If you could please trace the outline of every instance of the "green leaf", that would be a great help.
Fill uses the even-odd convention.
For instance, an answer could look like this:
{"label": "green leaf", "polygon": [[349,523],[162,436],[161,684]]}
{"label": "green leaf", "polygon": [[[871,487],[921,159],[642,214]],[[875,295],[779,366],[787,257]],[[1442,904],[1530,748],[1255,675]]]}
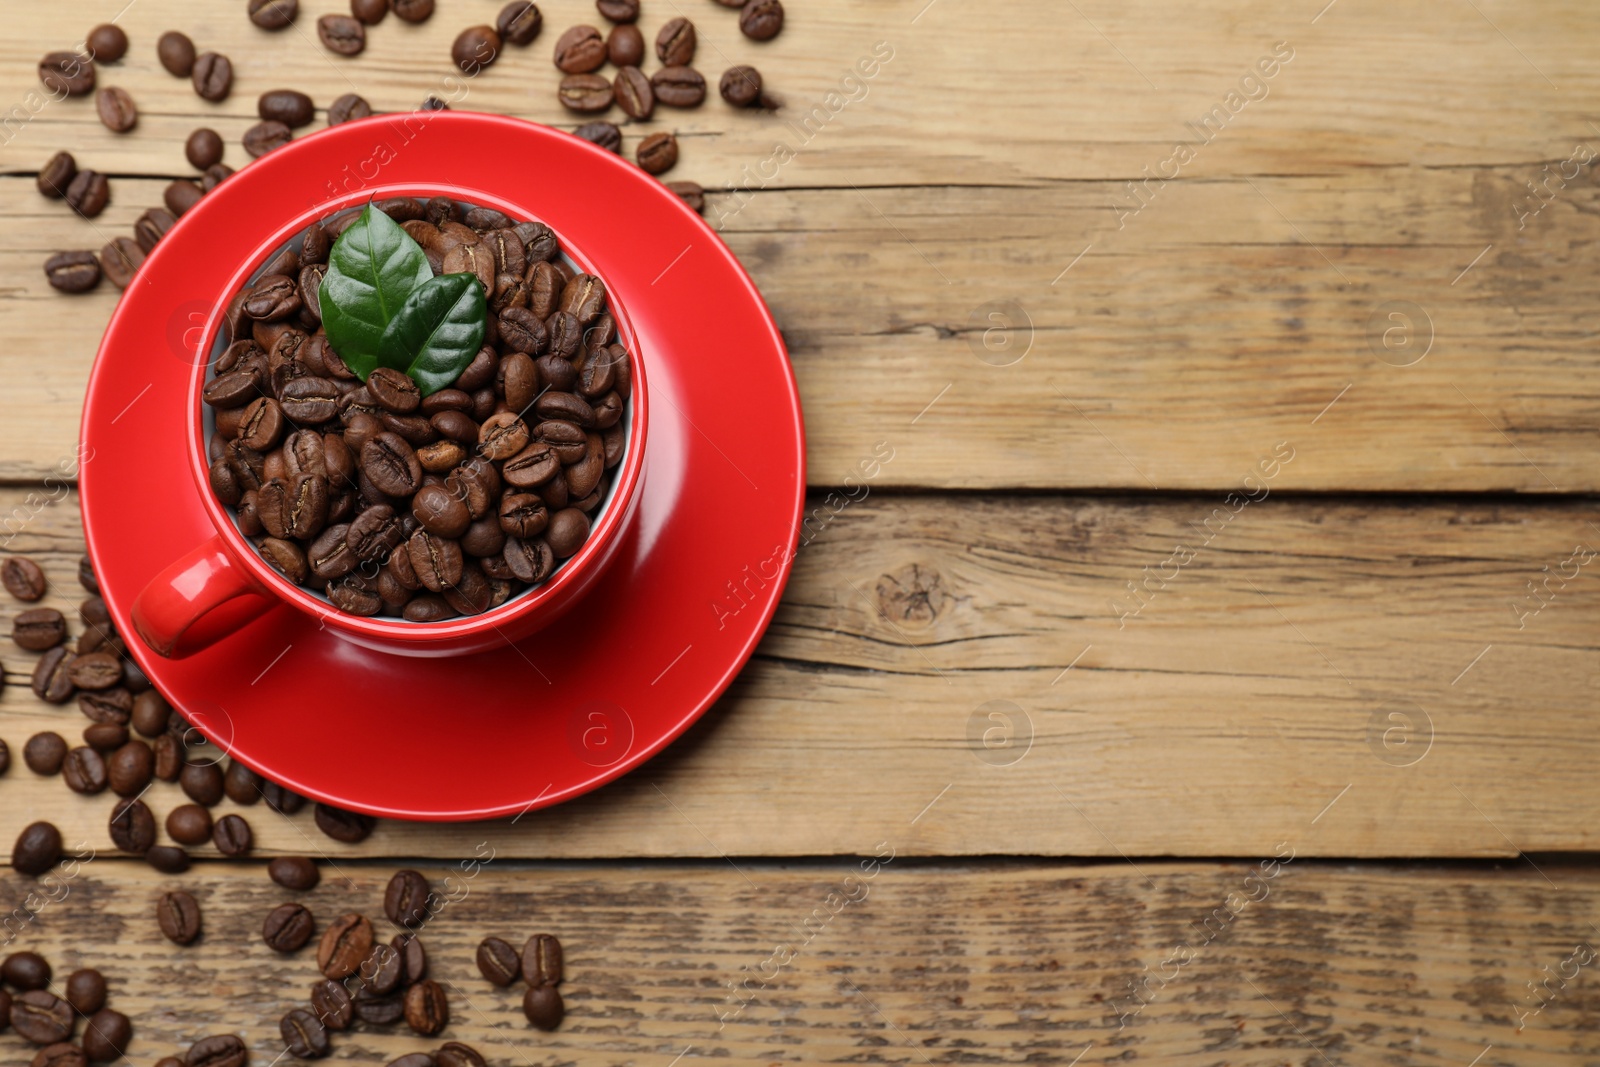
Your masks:
{"label": "green leaf", "polygon": [[369,204],[358,220],[342,233],[330,250],[328,270],[319,291],[323,323],[330,345],[363,381],[374,368],[385,363],[383,341],[385,332],[413,292],[433,278],[424,250],[395,221]]}
{"label": "green leaf", "polygon": [[474,273],[456,273],[433,277],[413,291],[388,326],[382,339],[383,365],[402,370],[418,384],[424,397],[451,384],[475,357],[484,343],[487,316],[484,289]]}

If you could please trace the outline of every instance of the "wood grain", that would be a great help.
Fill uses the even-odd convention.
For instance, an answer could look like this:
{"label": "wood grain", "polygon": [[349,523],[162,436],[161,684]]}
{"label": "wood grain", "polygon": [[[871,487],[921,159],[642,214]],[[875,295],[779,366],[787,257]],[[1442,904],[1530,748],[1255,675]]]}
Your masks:
{"label": "wood grain", "polygon": [[[868,877],[853,857],[786,868],[767,864],[528,866],[497,858],[474,869],[476,838],[463,837],[452,861],[423,868],[447,902],[421,930],[432,976],[448,989],[452,1023],[437,1039],[366,1027],[334,1036],[336,1062],[380,1063],[454,1039],[476,1045],[495,1066],[541,1063],[694,1063],[697,1057],[730,1057],[733,1062],[1000,1063],[1369,1064],[1590,1064],[1599,1050],[1592,1021],[1600,1002],[1580,960],[1593,958],[1600,875],[1562,865],[1430,868],[1324,864],[1298,857],[1262,872],[1259,862],[1160,863],[919,865],[897,854]],[[312,949],[279,957],[259,939],[264,914],[290,895],[269,882],[260,863],[213,864],[174,880],[121,860],[86,862],[8,948],[35,948],[53,959],[58,975],[89,964],[108,974],[111,1004],[136,1020],[130,1061],[145,1065],[210,1033],[236,1032],[251,1045],[253,1064],[272,1064],[283,1051],[276,1020],[303,1000],[317,975]],[[536,931],[555,932],[565,947],[567,1021],[551,1035],[532,1030],[521,1017],[518,991],[494,989],[475,971],[471,954],[484,935],[520,942]],[[391,868],[358,862],[325,865],[321,888],[302,896],[323,928],[342,912],[363,911],[389,936],[380,901]],[[174,883],[197,893],[206,931],[192,948],[162,941],[153,919],[153,900]],[[32,883],[13,875],[0,877],[0,901],[24,900]],[[17,1063],[26,1046],[12,1033],[0,1033],[0,1054]],[[1143,1009],[1128,990],[1143,982]]]}
{"label": "wood grain", "polygon": [[[508,854],[539,857],[810,855],[859,852],[891,833],[907,854],[1252,855],[1291,834],[1308,855],[1495,856],[1596,848],[1593,709],[1596,613],[1594,508],[1587,504],[1389,503],[1268,497],[1225,521],[1222,500],[1199,496],[1158,501],[876,494],[839,512],[803,551],[773,627],[735,687],[685,738],[641,771],[572,804],[478,830]],[[41,816],[101,845],[112,797],[81,798],[18,767],[1,784],[0,841]],[[42,559],[55,586],[50,602],[73,610],[80,537],[70,499],[43,507],[6,548]],[[26,687],[33,656],[13,649],[2,657],[10,683],[0,701],[0,733],[14,748],[42,728],[75,737],[85,723],[75,709],[40,705]],[[449,852],[461,830],[386,823],[360,851],[384,856]],[[326,846],[306,814],[288,822],[258,806],[248,813],[265,850],[303,852]],[[160,815],[182,800],[177,787],[158,784],[149,800]],[[22,491],[2,491],[0,516],[17,514]]]}

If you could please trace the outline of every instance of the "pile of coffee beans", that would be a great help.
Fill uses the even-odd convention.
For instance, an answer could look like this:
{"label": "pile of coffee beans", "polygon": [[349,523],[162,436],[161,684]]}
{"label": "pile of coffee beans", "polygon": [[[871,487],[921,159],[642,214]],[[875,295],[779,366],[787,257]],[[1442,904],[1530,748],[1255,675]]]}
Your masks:
{"label": "pile of coffee beans", "polygon": [[405,197],[376,203],[423,247],[435,274],[474,271],[490,296],[487,343],[451,386],[424,397],[405,373],[380,367],[363,384],[330,346],[318,318],[318,290],[332,242],[359,215],[355,210],[310,227],[231,301],[225,316],[228,344],[201,396],[216,414],[209,444],[211,487],[267,562],[294,583],[322,593],[341,611],[366,616],[385,614],[423,623],[482,613],[547,580],[588,538],[592,516],[608,496],[611,470],[622,460],[632,365],[607,309],[604,282],[568,265],[550,228],[438,197],[427,202]]}
{"label": "pile of coffee beans", "polygon": [[549,934],[536,934],[527,939],[520,954],[506,941],[497,937],[484,938],[477,949],[476,960],[480,973],[495,986],[505,988],[521,979],[527,986],[523,1001],[523,1011],[530,1022],[540,1030],[551,1031],[558,1027],[564,1016],[564,1003],[558,987],[563,980],[563,950],[557,938]]}
{"label": "pile of coffee beans", "polygon": [[[83,1067],[87,1062],[108,1063],[123,1058],[132,1035],[132,1023],[126,1015],[107,1007],[107,981],[100,971],[88,967],[75,971],[64,980],[64,999],[49,990],[55,972],[49,962],[35,952],[23,951],[10,954],[0,965],[0,1031],[8,1026],[21,1038],[39,1048],[31,1062],[36,1067]],[[84,1023],[81,1040],[74,1044],[80,1017]]]}

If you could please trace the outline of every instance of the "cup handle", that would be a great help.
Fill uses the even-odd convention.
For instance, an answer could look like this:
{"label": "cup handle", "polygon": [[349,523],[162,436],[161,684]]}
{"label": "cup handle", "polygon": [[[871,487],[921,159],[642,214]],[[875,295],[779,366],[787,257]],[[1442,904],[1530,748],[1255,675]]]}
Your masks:
{"label": "cup handle", "polygon": [[181,659],[213,644],[271,609],[275,603],[236,565],[223,546],[223,537],[215,536],[169,566],[149,582],[133,604],[132,619],[136,631],[150,649],[164,658]]}

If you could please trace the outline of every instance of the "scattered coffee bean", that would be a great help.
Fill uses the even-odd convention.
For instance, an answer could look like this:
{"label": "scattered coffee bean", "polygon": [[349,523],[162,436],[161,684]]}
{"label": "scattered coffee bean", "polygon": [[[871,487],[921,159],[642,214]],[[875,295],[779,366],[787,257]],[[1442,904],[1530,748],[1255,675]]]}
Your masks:
{"label": "scattered coffee bean", "polygon": [[204,807],[192,803],[178,806],[170,811],[166,817],[165,824],[168,835],[179,844],[193,846],[203,845],[211,840],[213,821],[210,812]]}
{"label": "scattered coffee bean", "polygon": [[201,193],[208,193],[228,177],[234,173],[233,169],[224,164],[219,163],[206,168],[200,183]]}
{"label": "scattered coffee bean", "polygon": [[181,890],[173,890],[163,894],[157,904],[157,920],[163,935],[176,944],[188,945],[198,938],[201,932],[202,920],[199,904],[191,894]]}
{"label": "scattered coffee bean", "polygon": [[197,203],[204,196],[201,188],[195,182],[184,179],[177,179],[170,183],[164,191],[163,200],[168,210],[176,217],[180,217]]}
{"label": "scattered coffee bean", "polygon": [[452,61],[465,73],[474,74],[493,63],[498,56],[501,46],[501,38],[494,28],[486,25],[468,27],[459,34],[452,45],[451,54]]}
{"label": "scattered coffee bean", "polygon": [[448,1002],[444,989],[436,981],[425,979],[405,990],[403,1006],[406,1023],[415,1033],[425,1036],[437,1035],[449,1022]]}
{"label": "scattered coffee bean", "polygon": [[299,5],[297,0],[248,0],[247,9],[250,20],[258,27],[271,31],[283,30],[292,24],[298,15]]}
{"label": "scattered coffee bean", "polygon": [[563,979],[563,952],[559,941],[551,934],[537,934],[528,939],[524,947],[521,960],[521,974],[530,985],[559,985]]}
{"label": "scattered coffee bean", "polygon": [[365,25],[375,25],[382,21],[389,11],[389,0],[351,0],[351,14]]}
{"label": "scattered coffee bean", "polygon": [[583,113],[601,112],[609,108],[614,100],[614,91],[611,82],[598,74],[569,74],[561,80],[558,90],[558,97],[561,103],[572,111]]}
{"label": "scattered coffee bean", "polygon": [[110,202],[110,184],[105,175],[91,170],[82,170],[77,173],[67,188],[65,199],[68,206],[81,215],[87,218],[97,217]]}
{"label": "scattered coffee bean", "polygon": [[386,1067],[438,1067],[438,1061],[435,1055],[427,1053],[411,1053],[402,1056],[390,1062]]}
{"label": "scattered coffee bean", "polygon": [[314,120],[315,110],[313,100],[306,94],[294,89],[274,89],[261,94],[258,100],[258,115],[264,121],[277,121],[291,128],[296,128],[310,124]]}
{"label": "scattered coffee bean", "polygon": [[419,23],[429,18],[434,12],[435,0],[391,0],[391,6],[396,16],[408,22]]}
{"label": "scattered coffee bean", "polygon": [[100,263],[92,252],[78,251],[58,253],[45,262],[45,274],[50,285],[60,291],[70,293],[82,293],[94,288],[101,279]]}
{"label": "scattered coffee bean", "polygon": [[427,955],[421,939],[414,934],[398,934],[390,941],[390,950],[401,963],[401,982],[407,986],[420,982],[427,974]]}
{"label": "scattered coffee bean", "polygon": [[96,80],[94,63],[89,57],[72,52],[59,51],[47,54],[38,64],[38,74],[42,83],[50,93],[71,96],[85,95],[94,89]]}
{"label": "scattered coffee bean", "polygon": [[103,247],[99,256],[105,277],[120,289],[126,289],[132,282],[138,269],[145,259],[145,252],[134,238],[118,236]]}
{"label": "scattered coffee bean", "polygon": [[487,1062],[476,1049],[459,1042],[447,1042],[434,1053],[436,1067],[487,1067]]}
{"label": "scattered coffee bean", "polygon": [[231,760],[224,776],[224,791],[227,797],[242,806],[251,806],[261,799],[260,787],[262,778],[245,765],[236,760]]}
{"label": "scattered coffee bean", "polygon": [[351,93],[338,97],[329,108],[328,117],[328,126],[335,126],[351,120],[368,117],[372,114],[372,109],[366,100],[358,95]]}
{"label": "scattered coffee bean", "polygon": [[560,1024],[564,1015],[564,1006],[562,997],[557,987],[550,985],[529,986],[524,998],[523,1009],[526,1017],[537,1028],[544,1031],[554,1031]]}
{"label": "scattered coffee bean", "polygon": [[745,65],[731,67],[725,71],[719,82],[719,90],[723,100],[736,107],[749,107],[759,102],[762,96],[763,80],[759,72],[753,67]]}
{"label": "scattered coffee bean", "polygon": [[343,982],[325,978],[313,986],[309,999],[313,1011],[326,1028],[341,1031],[348,1028],[354,1017],[352,996]]}
{"label": "scattered coffee bean", "polygon": [[71,1039],[76,1019],[70,1004],[44,989],[34,989],[21,993],[14,998],[10,1012],[11,1025],[18,1035],[37,1045],[49,1045]]}
{"label": "scattered coffee bean", "polygon": [[314,930],[314,919],[310,910],[298,903],[284,903],[269,913],[263,925],[263,938],[266,944],[275,951],[286,954],[296,952],[308,942]]}
{"label": "scattered coffee bean", "polygon": [[319,1059],[328,1055],[331,1047],[326,1029],[314,1014],[303,1009],[293,1009],[284,1016],[280,1023],[280,1034],[289,1053],[302,1060]]}
{"label": "scattered coffee bean", "polygon": [[155,842],[156,830],[154,815],[143,801],[135,798],[122,799],[114,808],[109,820],[109,835],[114,845],[122,851],[137,855],[145,855]]}
{"label": "scattered coffee bean", "polygon": [[686,66],[691,63],[697,46],[697,34],[691,21],[683,17],[677,17],[668,21],[659,32],[655,44],[656,55],[664,66]]}
{"label": "scattered coffee bean", "polygon": [[30,1067],[88,1067],[89,1060],[82,1048],[68,1042],[60,1042],[40,1049],[31,1061]]}
{"label": "scattered coffee bean", "polygon": [[656,97],[661,103],[675,107],[694,107],[703,102],[706,91],[704,78],[698,71],[686,66],[668,66],[656,71],[650,79]]}
{"label": "scattered coffee bean", "polygon": [[419,925],[427,913],[430,890],[426,878],[415,870],[403,869],[394,874],[387,885],[384,901],[385,915],[396,925],[406,929]]}
{"label": "scattered coffee bean", "polygon": [[13,868],[24,875],[37,876],[53,868],[60,859],[62,852],[62,840],[58,829],[48,822],[38,821],[25,827],[15,842],[11,858]]}
{"label": "scattered coffee bean", "polygon": [[247,822],[242,816],[235,814],[227,814],[217,821],[213,829],[212,836],[213,843],[221,854],[228,857],[238,857],[248,854],[253,846],[253,834]]}
{"label": "scattered coffee bean", "polygon": [[158,58],[162,67],[175,77],[189,77],[196,62],[196,49],[191,39],[181,32],[168,30],[159,37],[157,47]]}
{"label": "scattered coffee bean", "polygon": [[184,1067],[247,1067],[249,1060],[249,1049],[240,1038],[230,1033],[204,1038],[192,1045],[185,1055]]}
{"label": "scattered coffee bean", "polygon": [[19,647],[32,651],[44,651],[59,645],[66,638],[66,622],[60,611],[52,608],[35,608],[19,613],[14,620],[12,638]]}
{"label": "scattered coffee bean", "polygon": [[70,699],[74,691],[70,679],[69,652],[63,647],[57,647],[47,652],[35,665],[31,681],[31,687],[36,697],[48,703],[61,704]]}
{"label": "scattered coffee bean", "polygon": [[542,16],[537,4],[526,0],[513,0],[501,9],[496,21],[496,31],[505,42],[520,47],[529,45],[539,34],[542,28]]}
{"label": "scattered coffee bean", "polygon": [[113,132],[124,133],[132,130],[137,123],[138,115],[136,106],[130,94],[120,87],[101,88],[96,95],[96,109],[101,122]]}
{"label": "scattered coffee bean", "polygon": [[183,848],[167,845],[154,845],[145,854],[145,859],[154,869],[167,874],[181,874],[189,868],[190,862],[188,853]]}
{"label": "scattered coffee bean", "polygon": [[678,155],[678,147],[675,137],[669,132],[656,132],[646,137],[636,148],[636,159],[640,167],[649,173],[658,175],[668,170],[676,163]]}
{"label": "scattered coffee bean", "polygon": [[145,737],[155,738],[166,731],[171,713],[170,705],[155,690],[148,690],[139,694],[134,700],[131,721],[134,729]]}
{"label": "scattered coffee bean", "polygon": [[225,100],[231,92],[233,77],[232,63],[227,56],[209,51],[199,55],[195,60],[191,72],[191,80],[197,94],[207,101],[218,102]]}
{"label": "scattered coffee bean", "polygon": [[224,795],[222,773],[215,763],[190,763],[185,765],[179,776],[179,783],[185,794],[196,803],[209,808],[219,804]]}
{"label": "scattered coffee bean", "polygon": [[49,986],[53,973],[49,963],[39,954],[29,951],[21,951],[9,955],[0,965],[0,977],[20,991],[40,990]]}
{"label": "scattered coffee bean", "polygon": [[263,800],[269,808],[280,814],[291,815],[301,810],[305,803],[305,798],[272,781],[264,781],[261,790]]}
{"label": "scattered coffee bean", "polygon": [[699,214],[703,214],[705,209],[704,190],[700,185],[692,181],[674,181],[665,183],[668,189],[677,195],[694,211]]}
{"label": "scattered coffee bean", "polygon": [[69,750],[63,764],[62,773],[67,786],[73,791],[83,795],[94,795],[104,791],[108,784],[108,775],[103,757],[91,748],[84,746]]}
{"label": "scattered coffee bean", "polygon": [[645,53],[643,35],[636,25],[629,23],[613,26],[606,39],[607,54],[611,63],[617,67],[640,66]]}
{"label": "scattered coffee bean", "polygon": [[90,968],[84,968],[73,972],[67,979],[65,987],[65,999],[80,1014],[87,1017],[93,1015],[105,1006],[107,987],[106,980],[100,971]]}
{"label": "scattered coffee bean", "polygon": [[559,69],[568,74],[581,74],[595,71],[607,61],[607,50],[605,42],[598,29],[588,25],[578,25],[569,29],[558,39],[554,52],[554,62]]}
{"label": "scattered coffee bean", "polygon": [[82,734],[85,744],[105,756],[124,746],[129,740],[129,733],[127,727],[115,722],[96,722],[85,728]]}
{"label": "scattered coffee bean", "polygon": [[476,962],[479,970],[487,980],[500,987],[507,987],[521,977],[521,958],[513,947],[502,939],[490,937],[481,941],[476,954]]}
{"label": "scattered coffee bean", "polygon": [[116,63],[124,57],[128,48],[128,39],[125,32],[119,26],[108,23],[96,26],[87,34],[86,42],[90,54],[96,62],[107,63]]}
{"label": "scattered coffee bean", "polygon": [[315,807],[314,820],[319,829],[330,838],[351,844],[358,843],[366,839],[373,830],[375,823],[372,817],[344,810],[319,802]]}
{"label": "scattered coffee bean", "polygon": [[99,651],[77,656],[71,663],[70,674],[74,685],[81,690],[98,690],[110,688],[118,683],[122,676],[121,662],[115,653],[107,651]]}
{"label": "scattered coffee bean", "polygon": [[324,47],[337,54],[348,57],[358,55],[364,50],[366,42],[364,24],[350,16],[331,14],[318,18],[317,28],[318,36]]}
{"label": "scattered coffee bean", "polygon": [[316,886],[321,878],[316,863],[305,857],[293,856],[281,856],[273,859],[268,868],[268,874],[272,881],[285,888],[296,891],[308,891]]}
{"label": "scattered coffee bean", "polygon": [[638,19],[640,12],[640,0],[595,0],[597,10],[606,19],[615,23],[632,23]]}
{"label": "scattered coffee bean", "polygon": [[247,129],[242,138],[243,147],[252,158],[257,158],[288,143],[292,138],[292,132],[286,124],[273,120],[261,122]]}
{"label": "scattered coffee bean", "polygon": [[64,197],[77,171],[75,159],[70,153],[62,151],[56,153],[41,169],[36,180],[36,186],[41,194],[52,199],[59,199]]}
{"label": "scattered coffee bean", "polygon": [[748,38],[758,41],[770,40],[782,30],[784,19],[784,10],[781,0],[748,0],[740,11],[739,22],[741,32]]}
{"label": "scattered coffee bean", "polygon": [[125,1053],[132,1035],[132,1026],[128,1016],[110,1009],[102,1009],[87,1019],[82,1041],[84,1053],[90,1061],[101,1063],[108,1063],[121,1058]]}
{"label": "scattered coffee bean", "polygon": [[200,171],[221,161],[224,151],[223,141],[217,132],[208,128],[199,128],[190,133],[185,146],[185,155],[190,164]]}
{"label": "scattered coffee bean", "polygon": [[344,914],[325,930],[320,941],[317,956],[318,967],[328,979],[342,979],[356,972],[371,950],[374,938],[370,921],[360,914]]}
{"label": "scattered coffee bean", "polygon": [[52,732],[41,732],[29,738],[23,749],[23,762],[34,773],[47,776],[52,776],[60,772],[67,752],[67,743],[59,734]]}
{"label": "scattered coffee bean", "polygon": [[115,750],[107,761],[108,778],[113,792],[122,797],[131,797],[141,793],[150,782],[153,775],[154,758],[151,749],[144,741],[130,740]]}
{"label": "scattered coffee bean", "polygon": [[613,87],[616,102],[629,117],[641,121],[649,119],[654,110],[655,98],[650,79],[637,66],[624,66],[615,77]]}

